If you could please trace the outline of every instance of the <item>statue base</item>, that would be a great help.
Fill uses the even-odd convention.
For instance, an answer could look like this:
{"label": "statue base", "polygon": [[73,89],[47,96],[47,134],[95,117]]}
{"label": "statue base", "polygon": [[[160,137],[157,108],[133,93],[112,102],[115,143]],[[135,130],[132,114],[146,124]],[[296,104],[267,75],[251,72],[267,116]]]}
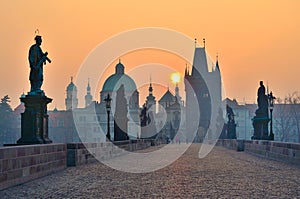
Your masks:
{"label": "statue base", "polygon": [[256,116],[251,120],[253,121],[254,133],[252,137],[250,138],[253,140],[269,140],[268,132],[268,122],[271,120],[267,117],[260,117]]}
{"label": "statue base", "polygon": [[229,122],[231,123],[227,123],[227,139],[237,139],[236,132],[236,124],[233,122]]}
{"label": "statue base", "polygon": [[17,142],[18,145],[38,144],[42,144],[53,143],[48,137],[48,121],[47,108],[47,104],[52,102],[52,99],[47,97],[43,94],[39,94],[33,95],[33,93],[29,93],[25,98],[20,98],[21,102],[23,102],[25,106],[25,112],[21,114],[21,138]]}

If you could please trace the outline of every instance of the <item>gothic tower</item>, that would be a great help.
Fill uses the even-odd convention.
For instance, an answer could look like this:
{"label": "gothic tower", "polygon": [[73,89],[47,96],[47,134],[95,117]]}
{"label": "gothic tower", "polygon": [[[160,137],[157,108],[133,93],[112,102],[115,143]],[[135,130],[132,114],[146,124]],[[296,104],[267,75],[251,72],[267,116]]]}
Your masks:
{"label": "gothic tower", "polygon": [[[186,104],[186,120],[187,132],[191,131],[190,127],[192,126],[198,128],[197,134],[196,141],[201,141],[205,136],[210,125],[212,114],[212,103],[219,104],[221,103],[221,78],[218,60],[216,61],[216,65],[214,66],[212,71],[208,71],[208,65],[206,52],[204,47],[199,48],[195,48],[193,64],[191,71],[191,73],[187,67],[185,73],[185,78]],[[199,113],[196,112],[195,106],[198,107]],[[196,117],[200,117],[198,121],[194,121]],[[210,91],[213,92],[215,93],[210,93]]]}

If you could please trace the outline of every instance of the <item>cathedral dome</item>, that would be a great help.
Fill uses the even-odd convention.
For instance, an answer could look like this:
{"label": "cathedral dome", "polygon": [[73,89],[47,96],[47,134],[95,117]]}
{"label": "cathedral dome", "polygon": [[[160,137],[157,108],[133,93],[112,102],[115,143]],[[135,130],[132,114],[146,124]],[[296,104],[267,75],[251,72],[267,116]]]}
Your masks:
{"label": "cathedral dome", "polygon": [[115,74],[112,75],[108,78],[106,80],[103,86],[102,91],[103,92],[108,92],[117,91],[122,84],[124,85],[125,91],[126,92],[132,92],[137,90],[136,85],[132,78],[125,74],[124,71],[125,66],[121,63],[120,59],[119,62],[115,67]]}
{"label": "cathedral dome", "polygon": [[107,79],[106,80],[103,86],[102,91],[103,92],[109,92],[116,91],[123,83],[126,92],[132,92],[136,90],[137,89],[136,86],[135,82],[132,79],[132,78],[125,74],[113,74]]}
{"label": "cathedral dome", "polygon": [[77,88],[73,82],[73,78],[71,76],[71,81],[69,85],[67,87],[67,91],[73,91],[73,90],[77,91]]}

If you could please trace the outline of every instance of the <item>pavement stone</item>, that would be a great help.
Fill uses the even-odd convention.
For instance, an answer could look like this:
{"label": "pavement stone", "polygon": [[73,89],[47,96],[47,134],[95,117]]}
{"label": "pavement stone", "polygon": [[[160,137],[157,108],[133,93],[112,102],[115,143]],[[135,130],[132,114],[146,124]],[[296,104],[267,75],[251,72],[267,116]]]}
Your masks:
{"label": "pavement stone", "polygon": [[[200,144],[193,144],[180,158],[170,165],[164,168],[154,172],[138,174],[121,172],[110,168],[100,163],[96,163],[74,167],[70,167],[62,171],[16,186],[0,191],[0,199],[10,198],[65,198],[300,198],[300,166],[289,164],[261,158],[244,152],[238,152],[220,147],[215,147],[205,158],[199,159],[198,154]],[[144,152],[156,149],[152,147],[143,151]]]}

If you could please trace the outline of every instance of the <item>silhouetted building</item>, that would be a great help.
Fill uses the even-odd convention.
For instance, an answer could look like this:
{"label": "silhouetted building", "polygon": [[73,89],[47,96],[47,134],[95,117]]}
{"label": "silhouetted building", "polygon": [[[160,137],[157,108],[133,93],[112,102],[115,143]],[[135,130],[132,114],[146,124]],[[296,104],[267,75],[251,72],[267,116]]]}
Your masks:
{"label": "silhouetted building", "polygon": [[152,139],[156,138],[158,134],[156,124],[157,115],[156,110],[156,102],[155,97],[153,94],[153,89],[151,81],[150,80],[149,90],[148,88],[149,93],[147,97],[146,96],[146,101],[142,108],[140,110],[140,120],[141,132],[139,138],[152,138]]}
{"label": "silhouetted building", "polygon": [[66,92],[66,96],[67,94],[65,101],[66,110],[70,110],[75,109],[78,107],[77,88],[73,82],[73,77],[71,77],[71,81],[69,85],[67,87]]}
{"label": "silhouetted building", "polygon": [[123,84],[124,88],[124,92],[126,101],[126,107],[128,111],[128,116],[127,114],[128,122],[128,134],[129,138],[137,138],[139,133],[139,93],[137,89],[136,85],[133,79],[125,73],[125,68],[120,59],[119,62],[115,67],[115,73],[108,77],[104,83],[102,89],[100,93],[100,104],[96,106],[100,114],[101,108],[105,107],[105,102],[104,100],[108,93],[109,93],[112,99],[112,115],[110,127],[111,131],[111,137],[113,141],[114,135],[113,136],[114,129],[114,116],[116,111],[115,108],[117,103],[117,91]]}
{"label": "silhouetted building", "polygon": [[[208,130],[211,121],[212,115],[212,103],[218,106],[221,105],[221,78],[219,65],[217,60],[215,66],[211,65],[212,71],[208,70],[209,66],[207,60],[207,55],[204,47],[202,48],[195,48],[193,64],[191,71],[191,73],[187,67],[185,73],[185,80],[186,102],[186,120],[187,132],[192,131],[193,127],[198,128],[196,139],[197,142],[202,141]],[[198,109],[200,113],[199,120],[194,120],[199,116]],[[211,89],[212,94],[209,91],[209,86]],[[210,134],[209,137],[213,137]]]}
{"label": "silhouetted building", "polygon": [[[178,85],[176,85],[175,90],[177,96],[173,95],[170,91],[168,87],[168,89],[158,102],[160,106],[159,105],[159,110],[157,114],[158,122],[159,127],[161,130],[158,137],[162,138],[163,139],[169,139],[173,140],[180,127],[183,118],[180,117],[182,116],[184,109],[183,111],[182,101],[179,101],[178,98],[181,99],[179,95],[179,90]],[[162,116],[166,113],[166,120],[164,124],[163,126],[163,123],[164,117]],[[181,136],[183,135],[178,135]]]}
{"label": "silhouetted building", "polygon": [[152,109],[156,111],[156,100],[154,95],[153,94],[153,89],[151,81],[150,80],[149,90],[148,88],[149,93],[146,99],[146,105],[147,109],[150,109],[152,106]]}

